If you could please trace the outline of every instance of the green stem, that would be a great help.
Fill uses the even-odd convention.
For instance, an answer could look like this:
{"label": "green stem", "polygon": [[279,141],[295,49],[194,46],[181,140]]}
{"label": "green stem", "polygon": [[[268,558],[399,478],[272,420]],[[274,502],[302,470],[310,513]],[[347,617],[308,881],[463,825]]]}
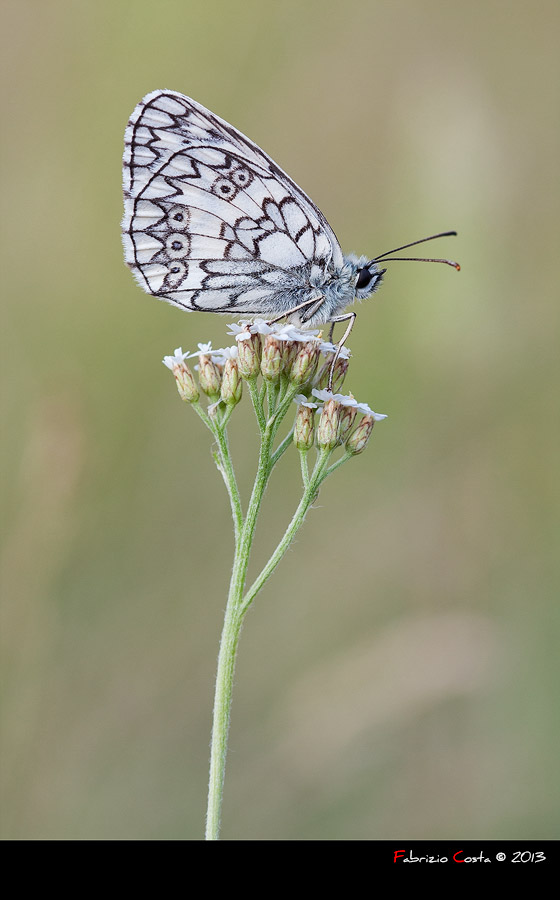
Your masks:
{"label": "green stem", "polygon": [[292,428],[285,437],[271,456],[270,459],[270,465],[272,469],[286,450],[292,443],[293,437],[294,428]]}
{"label": "green stem", "polygon": [[230,718],[233,682],[236,654],[243,616],[239,612],[234,594],[233,577],[228,600],[221,639],[217,671],[213,717],[213,721],[206,829],[206,840],[219,840],[219,835],[228,737]]}
{"label": "green stem", "polygon": [[322,480],[327,477],[347,461],[352,458],[353,454],[346,451],[335,463],[334,463],[326,469]]}
{"label": "green stem", "polygon": [[242,507],[234,470],[230,455],[226,429],[227,419],[219,423],[210,417],[198,401],[197,401],[191,404],[196,412],[215,437],[219,447],[219,453],[215,457],[215,461],[224,480],[229,497],[234,525],[236,546],[238,542],[243,520]]}
{"label": "green stem", "polygon": [[205,409],[201,406],[200,401],[192,402],[192,407],[202,420],[205,424],[214,434],[216,433],[215,426],[213,422],[208,415]]}
{"label": "green stem", "polygon": [[263,399],[260,391],[257,385],[257,377],[253,376],[252,378],[247,379],[247,385],[249,390],[255,413],[261,433],[264,433],[266,426],[266,420],[263,408]]}
{"label": "green stem", "polygon": [[229,496],[234,526],[236,547],[238,544],[241,531],[243,524],[243,514],[240,496],[233,466],[229,450],[229,446],[225,426],[220,426],[215,429],[215,434],[220,450],[220,470],[224,480]]}
{"label": "green stem", "polygon": [[206,840],[217,840],[219,836],[221,808],[222,804],[233,681],[236,653],[244,612],[241,605],[250,553],[257,517],[271,470],[270,453],[273,437],[272,427],[268,425],[262,437],[257,474],[247,512],[238,537],[219,653],[214,705],[206,834]]}
{"label": "green stem", "polygon": [[269,421],[271,416],[273,416],[276,410],[276,405],[279,393],[279,385],[278,381],[271,382],[267,380],[266,383],[266,391]]}
{"label": "green stem", "polygon": [[206,833],[206,840],[218,840],[219,836],[235,663],[240,633],[244,616],[256,595],[278,564],[288,548],[316,496],[320,485],[326,474],[332,450],[321,450],[312,474],[308,477],[303,496],[284,536],[265,567],[244,596],[248,563],[258,515],[266,487],[274,464],[292,441],[292,430],[272,455],[272,445],[279,426],[291,403],[292,388],[287,390],[274,415],[265,424],[261,398],[258,393],[255,380],[250,390],[261,432],[261,445],[257,473],[246,515],[243,521],[241,505],[225,432],[211,422],[202,408],[196,410],[216,436],[220,450],[221,470],[228,489],[236,526],[236,548],[219,654],[214,704]]}
{"label": "green stem", "polygon": [[270,576],[288,549],[296,533],[301,526],[309,508],[316,498],[318,488],[322,481],[332,450],[321,450],[317,463],[302,498],[282,539],[267,563],[246,593],[242,600],[241,609],[242,615],[246,612],[257,594]]}
{"label": "green stem", "polygon": [[297,386],[289,385],[278,407],[269,418],[269,422],[267,424],[272,425],[273,433],[273,437],[276,435],[281,423],[287,412],[295,396],[300,388]]}
{"label": "green stem", "polygon": [[308,450],[300,450],[300,461],[302,477],[304,488],[307,488],[309,484],[309,472],[307,456],[308,454]]}

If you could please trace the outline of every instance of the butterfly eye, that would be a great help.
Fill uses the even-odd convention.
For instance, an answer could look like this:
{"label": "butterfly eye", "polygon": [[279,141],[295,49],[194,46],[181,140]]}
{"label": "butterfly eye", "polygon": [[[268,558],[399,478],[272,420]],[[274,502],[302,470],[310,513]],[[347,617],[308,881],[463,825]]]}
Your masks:
{"label": "butterfly eye", "polygon": [[367,267],[366,267],[359,270],[359,272],[355,287],[356,290],[360,290],[368,288],[373,280],[374,276]]}

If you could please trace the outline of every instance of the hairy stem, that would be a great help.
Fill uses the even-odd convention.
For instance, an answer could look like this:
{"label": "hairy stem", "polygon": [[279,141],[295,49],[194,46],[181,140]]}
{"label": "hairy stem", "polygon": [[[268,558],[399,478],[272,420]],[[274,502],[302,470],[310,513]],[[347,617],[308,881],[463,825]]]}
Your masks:
{"label": "hairy stem", "polygon": [[252,603],[255,597],[272,573],[286,552],[302,523],[309,508],[315,500],[318,489],[322,481],[327,464],[332,451],[328,450],[322,450],[312,475],[309,480],[303,496],[283,537],[264,568],[243,597],[241,608],[243,615]]}

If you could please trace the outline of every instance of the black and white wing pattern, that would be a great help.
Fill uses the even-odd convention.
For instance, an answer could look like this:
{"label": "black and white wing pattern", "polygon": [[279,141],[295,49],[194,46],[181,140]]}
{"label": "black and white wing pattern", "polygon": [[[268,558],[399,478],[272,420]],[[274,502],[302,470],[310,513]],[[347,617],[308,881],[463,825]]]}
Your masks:
{"label": "black and white wing pattern", "polygon": [[324,216],[308,197],[259,147],[222,119],[189,98],[173,91],[156,91],[147,95],[135,108],[126,130],[123,169],[125,212],[122,225],[125,258],[139,284],[149,293],[184,309],[249,314],[277,314],[313,295],[313,286],[324,281],[327,273],[343,265],[342,249]]}

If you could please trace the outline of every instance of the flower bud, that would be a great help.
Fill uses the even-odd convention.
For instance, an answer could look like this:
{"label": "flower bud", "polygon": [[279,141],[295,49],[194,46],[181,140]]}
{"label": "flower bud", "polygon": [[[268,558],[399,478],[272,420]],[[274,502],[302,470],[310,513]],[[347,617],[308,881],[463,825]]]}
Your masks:
{"label": "flower bud", "polygon": [[320,448],[329,449],[333,449],[338,444],[338,437],[340,414],[340,405],[338,401],[331,399],[325,402],[322,409],[317,431],[317,443]]}
{"label": "flower bud", "polygon": [[320,355],[319,345],[318,341],[309,341],[304,344],[299,346],[289,372],[289,378],[291,383],[295,385],[303,385],[312,378],[316,371]]}
{"label": "flower bud", "polygon": [[[349,366],[349,360],[347,356],[340,355],[338,358],[334,367],[331,392],[335,393],[339,390],[343,383]],[[314,386],[321,390],[328,387],[332,365],[334,357],[334,353],[329,353],[319,369],[314,381]],[[343,355],[346,348],[342,348]]]}
{"label": "flower bud", "polygon": [[357,415],[357,410],[354,406],[343,405],[340,415],[339,434],[339,442],[343,443],[354,425]]}
{"label": "flower bud", "polygon": [[297,340],[283,340],[283,350],[284,372],[289,373],[295,358],[301,345]]}
{"label": "flower bud", "polygon": [[238,352],[238,367],[240,375],[244,378],[252,378],[258,375],[260,371],[261,349],[261,339],[258,333],[254,334],[248,331],[241,333],[237,340]]}
{"label": "flower bud", "polygon": [[329,374],[332,362],[332,354],[329,354],[325,360],[318,366],[318,369],[314,379],[314,387],[320,390],[326,389],[328,384]]}
{"label": "flower bud", "polygon": [[204,393],[212,397],[220,394],[221,374],[219,368],[212,360],[209,354],[199,354],[199,381],[200,387]]}
{"label": "flower bud", "polygon": [[345,379],[349,364],[349,359],[339,356],[334,367],[332,382],[332,390],[334,394],[339,391]]}
{"label": "flower bud", "polygon": [[307,405],[299,405],[298,408],[294,427],[293,442],[298,450],[309,450],[313,446],[314,438],[314,409]]}
{"label": "flower bud", "polygon": [[224,364],[224,368],[221,387],[221,399],[228,405],[235,405],[241,401],[243,383],[239,371],[237,359],[233,358],[228,358]]}
{"label": "flower bud", "polygon": [[262,352],[261,367],[261,371],[264,378],[268,381],[274,382],[278,380],[283,370],[284,363],[283,358],[283,342],[278,339],[275,335],[271,334],[266,336]]}
{"label": "flower bud", "polygon": [[357,427],[351,434],[346,443],[347,450],[354,455],[361,453],[365,448],[371,435],[374,424],[374,418],[370,415],[364,415]]}
{"label": "flower bud", "polygon": [[187,402],[193,403],[199,400],[199,391],[192,373],[187,365],[183,361],[174,365],[172,369],[175,378],[178,391],[182,399]]}

